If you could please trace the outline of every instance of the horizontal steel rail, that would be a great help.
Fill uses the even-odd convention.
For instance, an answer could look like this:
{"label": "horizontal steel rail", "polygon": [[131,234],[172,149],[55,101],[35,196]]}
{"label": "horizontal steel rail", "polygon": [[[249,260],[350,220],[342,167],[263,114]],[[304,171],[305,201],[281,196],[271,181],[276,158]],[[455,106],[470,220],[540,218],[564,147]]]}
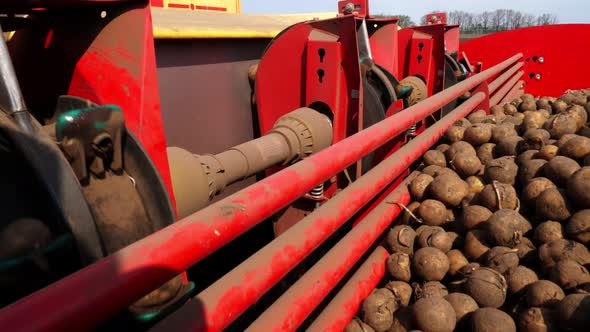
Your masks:
{"label": "horizontal steel rail", "polygon": [[507,82],[506,82],[504,86],[497,91],[494,95],[490,97],[490,106],[497,105],[508,93],[516,84],[521,77],[523,76],[524,72],[525,71],[519,71]]}
{"label": "horizontal steel rail", "polygon": [[338,292],[326,307],[307,329],[310,332],[342,332],[358,311],[361,302],[369,295],[382,279],[385,274],[385,263],[390,254],[384,247],[378,246],[344,285]]}
{"label": "horizontal steel rail", "polygon": [[523,62],[518,62],[515,64],[491,82],[488,86],[489,91],[490,95],[492,94],[501,86],[521,68],[524,66]]}
{"label": "horizontal steel rail", "polygon": [[524,80],[519,80],[506,95],[499,103],[498,105],[502,106],[511,101],[517,98],[524,93],[523,91]]}
{"label": "horizontal steel rail", "polygon": [[[321,259],[250,326],[247,331],[294,331],[322,301],[367,250],[387,228],[395,217],[400,213],[401,209],[396,203],[406,205],[410,202],[410,197],[407,187],[409,179],[404,182],[376,207],[354,228],[345,236]],[[383,163],[389,161],[398,166],[399,174],[431,148],[457,120],[466,116],[476,108],[486,97],[485,92],[478,92],[447,115],[438,121],[396,152]]]}
{"label": "horizontal steel rail", "polygon": [[[523,57],[520,53],[447,89],[316,154],[210,206],[115,253],[19,301],[0,311],[0,326],[9,331],[22,331],[88,330],[118,313],[139,298],[209,255],[303,195],[319,183],[323,182],[404,131],[411,125],[419,121],[469,90],[497,75]],[[28,319],[31,312],[44,312],[33,320]],[[27,327],[23,326],[22,321],[27,321]]]}

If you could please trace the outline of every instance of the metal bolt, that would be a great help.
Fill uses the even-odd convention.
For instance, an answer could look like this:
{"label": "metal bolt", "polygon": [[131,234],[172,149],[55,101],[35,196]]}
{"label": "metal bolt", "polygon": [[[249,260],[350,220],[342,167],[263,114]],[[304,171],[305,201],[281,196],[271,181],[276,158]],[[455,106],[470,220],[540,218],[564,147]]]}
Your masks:
{"label": "metal bolt", "polygon": [[355,6],[353,3],[347,3],[344,8],[343,10],[344,14],[352,14],[354,12]]}
{"label": "metal bolt", "polygon": [[535,75],[535,79],[538,80],[542,79],[541,78],[541,74],[539,73]]}
{"label": "metal bolt", "polygon": [[539,63],[543,63],[544,61],[544,57],[542,56],[540,57],[539,57],[538,61]]}

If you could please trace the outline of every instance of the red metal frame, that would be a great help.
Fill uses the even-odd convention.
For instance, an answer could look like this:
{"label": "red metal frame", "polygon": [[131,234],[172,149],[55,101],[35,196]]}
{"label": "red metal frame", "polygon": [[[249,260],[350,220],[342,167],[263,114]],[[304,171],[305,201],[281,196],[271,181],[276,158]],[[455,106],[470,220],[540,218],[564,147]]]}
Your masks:
{"label": "red metal frame", "polygon": [[[492,34],[468,41],[461,44],[461,50],[467,54],[472,63],[482,62],[486,65],[495,63],[517,52],[524,53],[523,79],[526,91],[535,95],[559,96],[568,89],[580,89],[588,87],[588,77],[590,77],[590,69],[586,55],[589,51],[589,46],[581,41],[586,39],[590,32],[590,24],[559,24],[525,28]],[[547,45],[569,45],[564,47],[551,47]],[[540,80],[536,80],[536,74],[541,74]],[[543,57],[542,64],[539,58]]]}
{"label": "red metal frame", "polygon": [[369,16],[369,1],[367,0],[346,0],[342,1],[338,1],[338,8],[339,14],[343,15],[344,14],[352,14],[350,13],[345,13],[344,11],[346,7],[348,4],[352,4],[354,7],[353,15],[354,14],[362,17]]}
{"label": "red metal frame", "polygon": [[[210,254],[305,193],[315,186],[405,130],[409,126],[481,83],[491,78],[517,61],[522,55],[518,54],[501,63],[397,114],[251,186],[127,247],[112,255],[14,304],[0,312],[0,325],[12,331],[18,331],[24,318],[31,312],[46,312],[27,327],[30,331],[62,330],[67,329],[84,330],[92,327],[116,313],[143,295]],[[235,312],[242,312],[255,296],[250,296],[237,302],[228,298],[221,308]],[[279,265],[293,253],[288,245],[283,252],[278,252],[275,261]],[[222,311],[211,315],[217,319],[206,324],[218,324],[229,319]],[[361,192],[371,192],[372,188],[364,187],[358,195],[365,198],[364,202],[355,203],[362,206],[369,197]],[[89,294],[85,291],[90,284],[101,292]],[[240,275],[248,282],[254,281],[252,274]],[[314,232],[323,229],[320,220],[316,220],[317,227]],[[43,308],[60,308],[60,311],[47,311]],[[273,279],[282,273],[277,271]],[[375,179],[382,183],[387,184],[381,179]],[[262,287],[269,287],[265,282]],[[70,317],[67,321],[62,317]]]}

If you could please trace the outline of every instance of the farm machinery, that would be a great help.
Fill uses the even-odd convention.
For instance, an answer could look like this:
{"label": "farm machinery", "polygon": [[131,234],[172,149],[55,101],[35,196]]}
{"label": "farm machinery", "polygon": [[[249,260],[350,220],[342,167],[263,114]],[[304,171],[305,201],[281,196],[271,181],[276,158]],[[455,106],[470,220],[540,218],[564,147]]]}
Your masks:
{"label": "farm machinery", "polygon": [[411,199],[406,187],[416,162],[461,116],[505,103],[524,94],[560,96],[566,89],[586,88],[589,69],[582,40],[590,33],[588,25],[556,25],[526,28],[489,35],[459,44],[459,26],[446,24],[445,13],[427,14],[428,25],[399,29],[396,18],[372,18],[367,0],[338,1],[338,15],[325,19],[311,19],[288,26],[278,34],[247,33],[196,37],[170,26],[170,17],[190,22],[192,3],[170,10],[159,9],[164,2],[135,0],[92,0],[6,1],[0,5],[0,19],[5,38],[0,44],[2,180],[3,217],[0,226],[0,286],[3,292],[0,326],[5,331],[114,330],[218,330],[281,331],[304,329],[319,331],[344,329],[356,314],[361,303],[384,276],[387,252],[381,245],[383,236]]}

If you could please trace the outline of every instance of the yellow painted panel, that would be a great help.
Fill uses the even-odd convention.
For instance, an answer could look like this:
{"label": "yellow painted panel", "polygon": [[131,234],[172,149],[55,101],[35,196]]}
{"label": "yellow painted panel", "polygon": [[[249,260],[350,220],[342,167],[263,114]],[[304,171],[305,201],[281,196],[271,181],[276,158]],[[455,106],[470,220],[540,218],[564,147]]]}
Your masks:
{"label": "yellow painted panel", "polygon": [[336,17],[337,13],[320,13],[289,15],[265,15],[243,14],[233,14],[216,12],[188,11],[184,10],[164,9],[152,7],[154,37],[158,39],[182,39],[231,38],[272,38],[289,26],[301,22],[316,19],[323,19]]}

